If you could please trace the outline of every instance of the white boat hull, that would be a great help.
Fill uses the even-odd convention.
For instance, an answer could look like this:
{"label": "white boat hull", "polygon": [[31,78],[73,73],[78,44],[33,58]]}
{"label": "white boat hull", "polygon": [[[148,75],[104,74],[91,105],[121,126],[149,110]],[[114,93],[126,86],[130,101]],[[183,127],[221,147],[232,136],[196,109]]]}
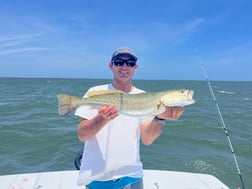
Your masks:
{"label": "white boat hull", "polygon": [[[181,172],[168,171],[154,170],[144,170],[144,189],[166,189],[170,188],[183,189],[229,189],[228,187],[215,177],[211,175],[205,174],[201,174]],[[3,189],[82,189],[85,187],[81,187],[76,184],[79,171],[76,170],[72,171],[45,172],[37,173],[33,173],[10,175],[6,175],[0,176],[0,188]]]}

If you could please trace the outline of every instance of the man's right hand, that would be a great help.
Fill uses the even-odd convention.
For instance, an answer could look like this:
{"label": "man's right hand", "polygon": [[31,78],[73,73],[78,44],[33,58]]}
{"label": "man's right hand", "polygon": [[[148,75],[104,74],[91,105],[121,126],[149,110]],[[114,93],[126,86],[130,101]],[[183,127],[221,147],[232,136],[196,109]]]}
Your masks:
{"label": "man's right hand", "polygon": [[114,105],[110,105],[108,106],[103,106],[98,110],[98,114],[104,118],[104,119],[111,120],[118,116],[119,114],[119,112],[118,107],[117,109]]}

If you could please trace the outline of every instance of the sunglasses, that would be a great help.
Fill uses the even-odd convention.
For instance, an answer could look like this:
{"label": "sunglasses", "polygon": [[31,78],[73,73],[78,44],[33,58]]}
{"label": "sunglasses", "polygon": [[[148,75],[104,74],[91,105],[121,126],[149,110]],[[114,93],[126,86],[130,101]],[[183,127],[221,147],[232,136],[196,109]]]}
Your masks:
{"label": "sunglasses", "polygon": [[112,63],[116,66],[123,66],[125,62],[127,66],[130,67],[134,67],[136,64],[136,60],[128,59],[129,60],[125,60],[118,58],[116,58],[112,60]]}

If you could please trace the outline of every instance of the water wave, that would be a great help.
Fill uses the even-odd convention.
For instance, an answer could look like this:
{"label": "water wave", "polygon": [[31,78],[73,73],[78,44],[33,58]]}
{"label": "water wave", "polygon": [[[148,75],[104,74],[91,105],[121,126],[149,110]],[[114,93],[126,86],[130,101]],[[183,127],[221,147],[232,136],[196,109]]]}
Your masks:
{"label": "water wave", "polygon": [[230,91],[226,91],[222,90],[217,92],[220,92],[218,93],[227,94],[235,94],[235,92]]}

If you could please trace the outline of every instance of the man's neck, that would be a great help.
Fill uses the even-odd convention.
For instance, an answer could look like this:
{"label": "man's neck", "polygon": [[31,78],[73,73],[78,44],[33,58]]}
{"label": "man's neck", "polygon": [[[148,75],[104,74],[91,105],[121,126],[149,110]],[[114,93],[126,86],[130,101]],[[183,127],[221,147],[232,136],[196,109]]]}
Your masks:
{"label": "man's neck", "polygon": [[133,86],[131,82],[119,82],[113,81],[113,83],[112,84],[115,89],[123,91],[127,93],[129,93],[131,90],[132,92]]}

